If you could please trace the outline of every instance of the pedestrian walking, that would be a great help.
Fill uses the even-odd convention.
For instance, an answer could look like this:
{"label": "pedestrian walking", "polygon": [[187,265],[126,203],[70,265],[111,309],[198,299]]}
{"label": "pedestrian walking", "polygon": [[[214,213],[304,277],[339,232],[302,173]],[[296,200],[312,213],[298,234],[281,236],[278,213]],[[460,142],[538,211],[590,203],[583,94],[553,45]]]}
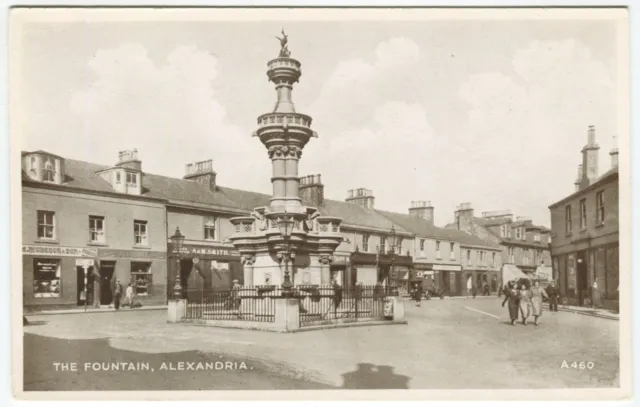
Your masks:
{"label": "pedestrian walking", "polygon": [[421,301],[423,293],[423,291],[422,284],[418,283],[415,288],[414,293],[414,298],[416,302],[416,306],[420,307],[421,305]]}
{"label": "pedestrian walking", "polygon": [[[334,318],[337,318],[338,310],[339,307],[342,301],[343,294],[342,289],[338,282],[334,278],[333,283],[333,296],[334,314]],[[382,288],[380,284],[377,284],[376,287],[380,286],[380,288]]]}
{"label": "pedestrian walking", "polygon": [[472,278],[473,277],[469,276],[467,282],[467,298],[469,297],[469,293],[471,293],[473,287]]}
{"label": "pedestrian walking", "polygon": [[538,326],[538,320],[541,315],[543,311],[542,306],[542,301],[543,297],[549,299],[548,295],[545,291],[540,285],[539,280],[535,280],[530,292],[531,303],[531,307],[532,313],[534,317],[534,325]]}
{"label": "pedestrian walking", "polygon": [[530,317],[532,305],[531,300],[531,290],[523,283],[520,287],[519,293],[520,301],[520,311],[523,325],[527,325],[527,319]]}
{"label": "pedestrian walking", "polygon": [[599,293],[598,285],[597,281],[594,281],[591,288],[591,294],[592,306],[595,310],[599,305],[600,307],[601,298],[600,291]]}
{"label": "pedestrian walking", "polygon": [[119,279],[117,279],[114,288],[114,299],[113,297],[115,311],[116,310],[117,312],[120,308],[121,299],[122,293],[122,286]]}
{"label": "pedestrian walking", "polygon": [[555,281],[551,281],[549,285],[549,286],[546,287],[545,291],[548,297],[549,307],[550,311],[553,312],[557,312],[558,310],[558,301],[559,293],[555,286]]}
{"label": "pedestrian walking", "polygon": [[520,305],[520,300],[516,286],[509,283],[504,289],[505,298],[502,304],[502,308],[508,301],[508,308],[510,320],[512,325],[515,325],[515,322],[518,318],[518,312]]}

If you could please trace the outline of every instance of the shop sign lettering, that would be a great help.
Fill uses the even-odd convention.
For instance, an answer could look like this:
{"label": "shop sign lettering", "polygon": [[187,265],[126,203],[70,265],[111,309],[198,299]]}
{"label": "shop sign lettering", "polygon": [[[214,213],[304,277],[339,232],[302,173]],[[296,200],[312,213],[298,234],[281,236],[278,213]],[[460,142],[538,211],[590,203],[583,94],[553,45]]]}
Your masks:
{"label": "shop sign lettering", "polygon": [[22,245],[22,251],[23,255],[43,255],[67,257],[98,257],[98,250],[89,248],[79,248],[69,247],[49,246]]}
{"label": "shop sign lettering", "polygon": [[[180,250],[180,254],[184,256],[238,256],[240,253],[224,248],[200,247],[182,247]],[[174,255],[178,253],[178,252],[175,248],[170,252]]]}

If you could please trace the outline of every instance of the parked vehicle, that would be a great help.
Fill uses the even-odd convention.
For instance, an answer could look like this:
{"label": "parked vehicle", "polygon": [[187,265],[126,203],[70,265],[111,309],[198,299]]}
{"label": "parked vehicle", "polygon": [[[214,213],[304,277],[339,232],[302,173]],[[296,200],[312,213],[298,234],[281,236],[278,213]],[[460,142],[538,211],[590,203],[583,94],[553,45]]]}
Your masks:
{"label": "parked vehicle", "polygon": [[433,297],[439,297],[440,299],[444,299],[444,292],[442,289],[432,288],[434,287],[427,289],[425,292],[425,296],[427,300],[431,299]]}

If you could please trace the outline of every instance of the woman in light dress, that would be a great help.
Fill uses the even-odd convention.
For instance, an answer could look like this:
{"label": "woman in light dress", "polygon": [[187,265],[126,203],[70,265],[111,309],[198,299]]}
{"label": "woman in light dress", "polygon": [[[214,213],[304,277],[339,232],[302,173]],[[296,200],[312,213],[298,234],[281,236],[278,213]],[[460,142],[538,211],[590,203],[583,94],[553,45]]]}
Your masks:
{"label": "woman in light dress", "polygon": [[520,287],[519,295],[520,301],[520,309],[522,320],[523,325],[527,325],[527,319],[531,314],[532,303],[531,298],[531,291],[524,282]]}
{"label": "woman in light dress", "polygon": [[539,318],[542,314],[543,310],[543,302],[542,304],[543,297],[549,300],[549,297],[544,289],[540,285],[539,280],[535,280],[533,286],[530,291],[530,299],[531,307],[534,318],[534,323],[537,327]]}

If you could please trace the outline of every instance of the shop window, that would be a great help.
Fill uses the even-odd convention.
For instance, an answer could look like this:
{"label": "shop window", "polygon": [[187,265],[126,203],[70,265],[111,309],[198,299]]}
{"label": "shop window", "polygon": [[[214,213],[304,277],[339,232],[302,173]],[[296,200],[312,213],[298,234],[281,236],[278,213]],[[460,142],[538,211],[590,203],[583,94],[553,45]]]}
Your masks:
{"label": "shop window", "polygon": [[369,239],[370,235],[365,233],[364,235],[363,233],[363,244],[362,244],[364,253],[369,251]]}
{"label": "shop window", "polygon": [[205,216],[204,223],[204,239],[207,240],[216,240],[216,218],[213,216]]}
{"label": "shop window", "polygon": [[104,217],[98,216],[89,216],[90,241],[97,243],[105,243],[105,226]]}
{"label": "shop window", "polygon": [[134,239],[136,245],[140,245],[147,246],[148,244],[147,225],[147,221],[134,220]]}
{"label": "shop window", "polygon": [[43,175],[43,181],[46,182],[55,182],[55,169],[50,159],[47,159],[44,166]]}
{"label": "shop window", "polygon": [[55,239],[55,212],[47,211],[37,211],[37,237],[41,239]]}
{"label": "shop window", "polygon": [[41,298],[58,298],[61,294],[61,273],[60,260],[56,259],[34,259],[34,279],[33,283],[34,297]]}
{"label": "shop window", "polygon": [[135,295],[140,296],[147,296],[151,293],[152,278],[151,267],[151,263],[147,262],[131,262],[131,283],[134,289]]}

